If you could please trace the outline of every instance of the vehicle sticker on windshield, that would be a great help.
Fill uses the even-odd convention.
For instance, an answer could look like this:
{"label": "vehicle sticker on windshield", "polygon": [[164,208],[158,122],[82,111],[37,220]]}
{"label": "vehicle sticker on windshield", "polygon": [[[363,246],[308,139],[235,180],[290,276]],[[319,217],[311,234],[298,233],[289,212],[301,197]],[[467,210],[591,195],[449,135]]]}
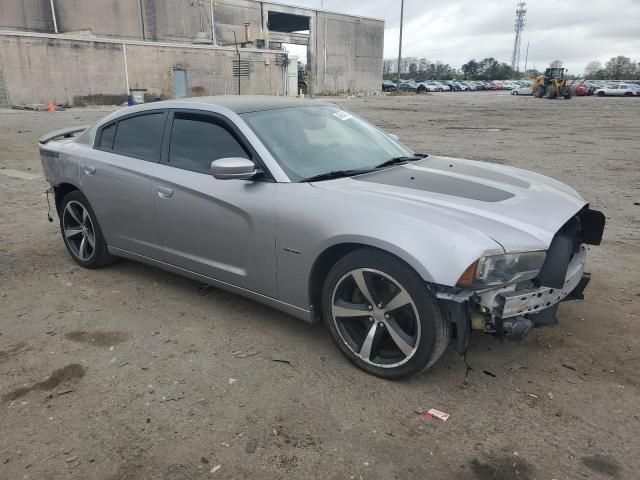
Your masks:
{"label": "vehicle sticker on windshield", "polygon": [[343,111],[337,111],[332,115],[343,121],[353,118],[353,115],[350,114]]}

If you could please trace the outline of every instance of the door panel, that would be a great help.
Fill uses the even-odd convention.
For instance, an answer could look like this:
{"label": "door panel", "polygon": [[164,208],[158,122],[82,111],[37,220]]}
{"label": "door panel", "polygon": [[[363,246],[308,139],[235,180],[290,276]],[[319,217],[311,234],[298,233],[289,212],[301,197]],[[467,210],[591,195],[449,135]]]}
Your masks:
{"label": "door panel", "polygon": [[174,90],[174,94],[175,98],[182,98],[187,96],[187,82],[186,69],[174,68],[173,70]]}
{"label": "door panel", "polygon": [[161,242],[157,227],[152,178],[160,164],[93,149],[86,154],[80,167],[80,186],[94,210],[108,245],[123,249],[159,260],[163,258]]}
{"label": "door panel", "polygon": [[208,174],[194,172],[160,164],[154,190],[165,258],[167,263],[269,296],[276,296],[275,267],[275,246],[274,183],[238,180],[217,180]]}

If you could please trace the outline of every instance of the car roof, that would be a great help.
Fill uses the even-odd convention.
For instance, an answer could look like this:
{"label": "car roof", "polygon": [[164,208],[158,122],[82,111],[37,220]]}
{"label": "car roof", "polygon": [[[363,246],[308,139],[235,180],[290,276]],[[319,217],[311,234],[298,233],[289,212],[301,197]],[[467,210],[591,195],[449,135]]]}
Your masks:
{"label": "car roof", "polygon": [[292,97],[267,96],[253,95],[230,95],[228,96],[217,96],[191,97],[172,100],[172,103],[181,103],[205,105],[214,105],[226,108],[239,114],[244,113],[277,109],[316,106],[328,106],[333,104],[318,100],[305,99]]}

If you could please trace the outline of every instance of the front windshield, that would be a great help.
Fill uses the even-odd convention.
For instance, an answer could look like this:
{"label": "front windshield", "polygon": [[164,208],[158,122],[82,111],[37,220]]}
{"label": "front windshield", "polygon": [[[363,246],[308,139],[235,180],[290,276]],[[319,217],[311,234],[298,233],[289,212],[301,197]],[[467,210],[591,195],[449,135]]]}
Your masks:
{"label": "front windshield", "polygon": [[311,106],[305,107],[288,108],[246,113],[241,115],[246,122],[274,157],[293,182],[331,172],[346,170],[366,170],[374,168],[384,162],[397,157],[412,156],[413,152],[367,122],[339,108],[332,106]]}

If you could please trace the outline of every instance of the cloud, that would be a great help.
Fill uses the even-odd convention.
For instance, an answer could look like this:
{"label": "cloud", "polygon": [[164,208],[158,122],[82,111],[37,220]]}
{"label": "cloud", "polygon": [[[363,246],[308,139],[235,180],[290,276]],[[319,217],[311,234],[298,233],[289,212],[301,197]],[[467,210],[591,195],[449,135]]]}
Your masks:
{"label": "cloud", "polygon": [[[530,0],[527,6],[526,26],[523,33],[521,51],[521,67],[523,69],[527,44],[529,48],[528,67],[542,68],[555,59],[562,60],[571,73],[581,73],[587,63],[593,60],[604,62],[617,55],[624,55],[640,62],[640,0],[617,0],[612,3],[605,3],[600,0],[566,0],[562,2],[551,0]],[[514,36],[513,25],[517,1],[501,0],[405,0],[403,40],[403,55],[427,58],[432,61],[440,60],[458,68],[469,59],[491,57],[510,64]],[[399,29],[400,0],[324,0],[324,6],[327,10],[382,19],[385,23],[385,58],[397,57]],[[321,0],[288,0],[288,3],[320,9]]]}

